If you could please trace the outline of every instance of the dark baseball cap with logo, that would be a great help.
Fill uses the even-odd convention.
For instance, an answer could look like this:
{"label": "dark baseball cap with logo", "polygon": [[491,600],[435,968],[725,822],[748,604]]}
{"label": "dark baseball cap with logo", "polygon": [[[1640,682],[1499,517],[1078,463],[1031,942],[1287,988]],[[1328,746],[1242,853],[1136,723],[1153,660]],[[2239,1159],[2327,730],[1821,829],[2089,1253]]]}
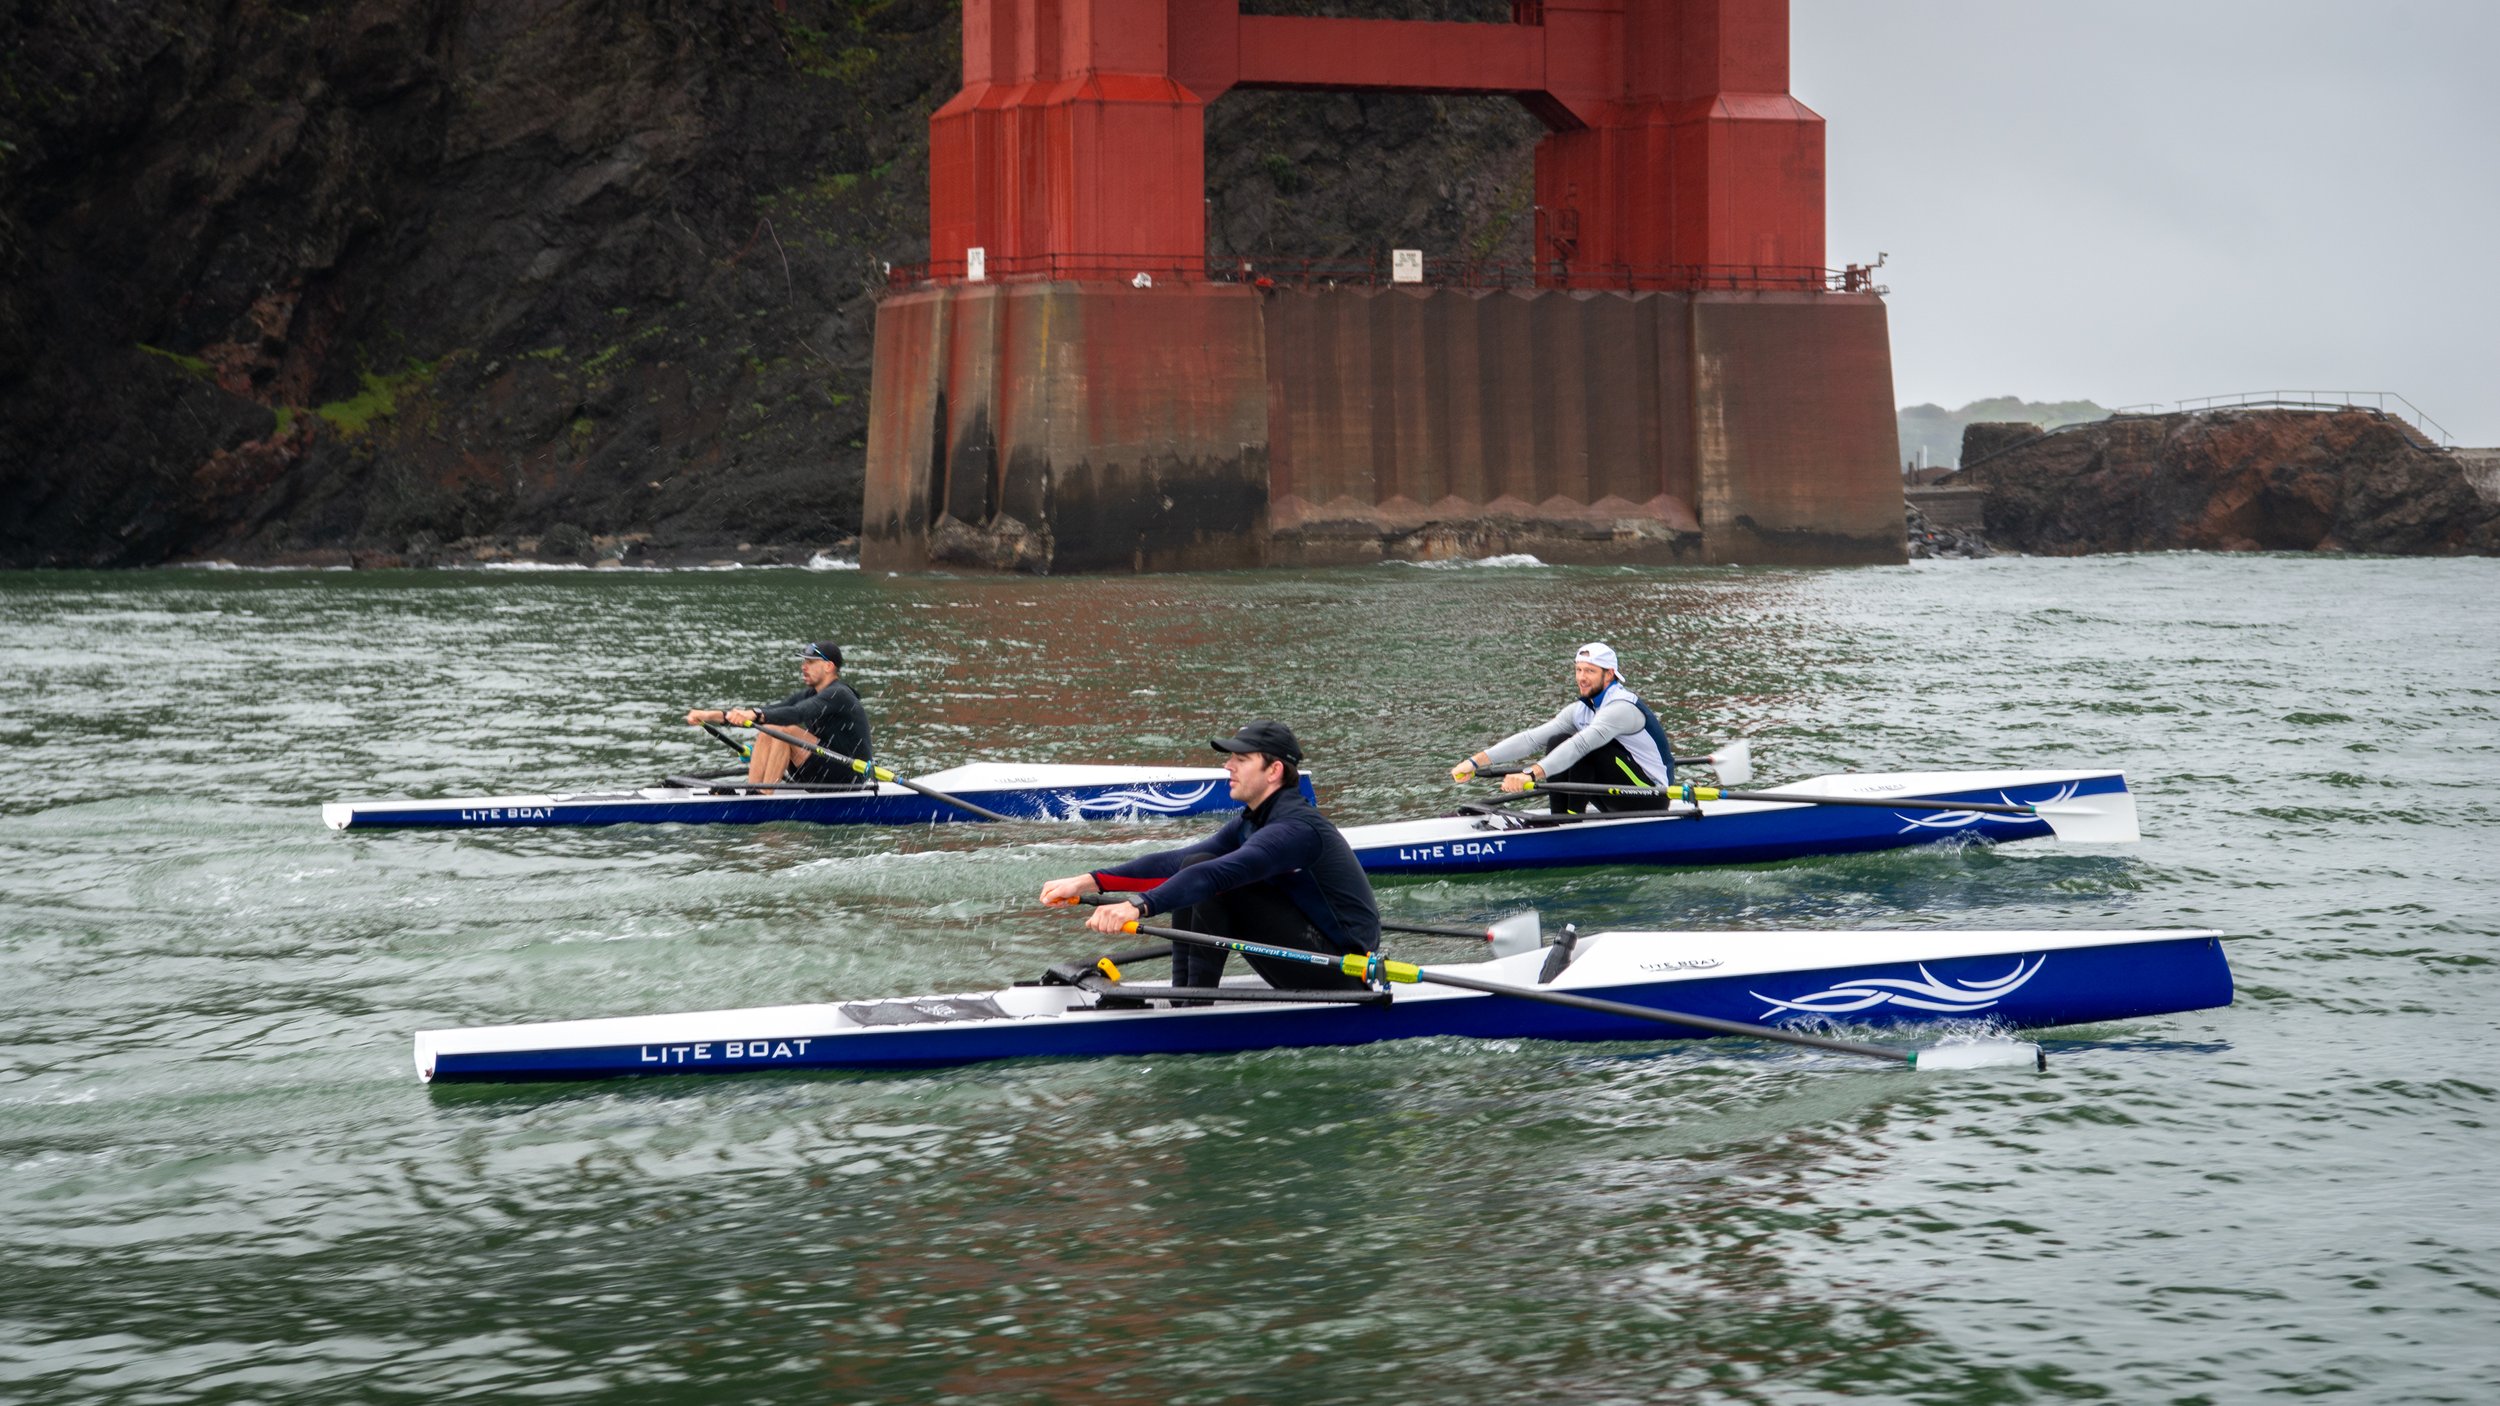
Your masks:
{"label": "dark baseball cap with logo", "polygon": [[1267,720],[1256,720],[1243,725],[1231,739],[1211,739],[1210,744],[1216,750],[1236,754],[1256,752],[1298,766],[1303,759],[1302,750],[1292,730],[1281,723]]}
{"label": "dark baseball cap with logo", "polygon": [[838,668],[842,665],[842,652],[839,644],[832,641],[821,641],[804,645],[800,651],[800,659],[805,660],[818,660],[831,663]]}

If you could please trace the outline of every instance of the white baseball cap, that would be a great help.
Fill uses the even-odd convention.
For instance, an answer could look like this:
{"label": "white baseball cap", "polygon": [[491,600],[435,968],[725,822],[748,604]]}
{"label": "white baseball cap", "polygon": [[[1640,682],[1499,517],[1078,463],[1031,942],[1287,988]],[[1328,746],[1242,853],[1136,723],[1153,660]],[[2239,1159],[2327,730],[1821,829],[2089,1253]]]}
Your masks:
{"label": "white baseball cap", "polygon": [[1601,642],[1592,642],[1579,647],[1574,656],[1574,663],[1588,663],[1609,671],[1620,673],[1616,652],[1608,645]]}

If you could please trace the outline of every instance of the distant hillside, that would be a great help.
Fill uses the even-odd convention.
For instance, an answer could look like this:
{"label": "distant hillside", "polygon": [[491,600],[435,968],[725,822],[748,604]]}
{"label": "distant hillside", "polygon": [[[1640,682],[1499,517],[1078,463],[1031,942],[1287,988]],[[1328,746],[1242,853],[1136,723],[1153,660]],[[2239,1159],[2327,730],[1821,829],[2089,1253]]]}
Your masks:
{"label": "distant hillside", "polygon": [[1976,422],[2014,421],[2036,423],[2045,428],[2104,419],[2112,412],[2088,400],[2047,403],[2025,401],[2015,397],[1996,397],[1973,402],[1953,411],[1931,403],[1904,408],[1896,414],[1903,463],[1916,463],[1924,444],[1929,466],[1957,466],[1964,426]]}

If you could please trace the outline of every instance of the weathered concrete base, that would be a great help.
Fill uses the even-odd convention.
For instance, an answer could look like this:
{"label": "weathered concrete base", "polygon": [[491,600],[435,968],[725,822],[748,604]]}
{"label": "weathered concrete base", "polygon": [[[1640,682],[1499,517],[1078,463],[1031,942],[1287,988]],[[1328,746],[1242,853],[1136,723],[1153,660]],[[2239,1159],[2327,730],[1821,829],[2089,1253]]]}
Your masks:
{"label": "weathered concrete base", "polygon": [[1899,563],[1904,549],[1884,305],[1872,295],[1345,289],[1258,292],[1241,286],[1157,288],[1061,283],[953,287],[897,297],[880,306],[863,535],[863,565],[891,570],[1119,571],[1328,564],[1530,553],[1554,562]]}
{"label": "weathered concrete base", "polygon": [[879,307],[862,535],[863,567],[887,570],[962,569],[1035,572],[1188,570],[1258,565],[1266,558],[1266,392],[1258,294],[1241,288],[1140,289],[1067,283],[952,287],[891,298]]}

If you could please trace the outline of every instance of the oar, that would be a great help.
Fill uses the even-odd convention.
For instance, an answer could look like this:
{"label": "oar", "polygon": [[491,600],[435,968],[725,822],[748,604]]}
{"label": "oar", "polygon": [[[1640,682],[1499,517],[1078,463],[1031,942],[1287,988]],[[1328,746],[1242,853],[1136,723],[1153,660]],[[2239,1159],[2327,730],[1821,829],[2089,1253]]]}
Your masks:
{"label": "oar", "polygon": [[887,769],[816,744],[803,737],[759,722],[753,725],[757,732],[849,768],[854,772],[881,782],[892,782],[946,804],[991,821],[1007,822],[1014,818],[899,776]]}
{"label": "oar", "polygon": [[1726,800],[1756,801],[1819,806],[1847,806],[2008,815],[2047,822],[2059,840],[2074,843],[2130,843],[2141,839],[2132,794],[2123,791],[2033,803],[1990,803],[1824,796],[1690,786],[1644,787],[1541,781],[1529,776],[1526,781],[1527,791],[1682,800],[1692,803]]}
{"label": "oar", "polygon": [[[1674,766],[1711,766],[1725,785],[1743,785],[1752,780],[1749,740],[1737,739],[1723,744],[1716,750],[1704,756],[1671,758]],[[1498,777],[1514,773],[1521,768],[1488,766],[1475,771],[1475,775],[1483,777]]]}
{"label": "oar", "polygon": [[[1498,920],[1484,927],[1405,923],[1382,919],[1378,926],[1384,931],[1451,937],[1486,942],[1498,958],[1534,950],[1545,945],[1541,936],[1541,920],[1536,910],[1530,909]],[[1097,892],[1081,895],[1075,902],[1088,906],[1106,906],[1134,900],[1138,895],[1132,892]]]}
{"label": "oar", "polygon": [[720,725],[705,723],[703,727],[706,732],[734,752],[738,753],[742,758],[751,756],[751,747],[720,730]]}
{"label": "oar", "polygon": [[1744,785],[1752,779],[1749,740],[1737,739],[1724,744],[1717,750],[1702,757],[1674,757],[1673,764],[1679,766],[1708,765],[1714,769],[1723,785]]}
{"label": "oar", "polygon": [[1535,910],[1527,910],[1501,919],[1481,929],[1449,925],[1400,923],[1382,919],[1379,925],[1383,931],[1443,936],[1488,942],[1494,955],[1500,957],[1535,950],[1543,945],[1539,915]]}
{"label": "oar", "polygon": [[2018,1066],[2045,1069],[2045,1055],[2036,1044],[2011,1040],[1907,1049],[1800,1033],[1772,1027],[1460,976],[1364,953],[1331,956],[1302,949],[1278,947],[1130,921],[1121,930],[1254,956],[1331,969],[1372,982],[1429,983],[1706,1031],[1713,1034],[1766,1040],[1893,1062],[1921,1071]]}

